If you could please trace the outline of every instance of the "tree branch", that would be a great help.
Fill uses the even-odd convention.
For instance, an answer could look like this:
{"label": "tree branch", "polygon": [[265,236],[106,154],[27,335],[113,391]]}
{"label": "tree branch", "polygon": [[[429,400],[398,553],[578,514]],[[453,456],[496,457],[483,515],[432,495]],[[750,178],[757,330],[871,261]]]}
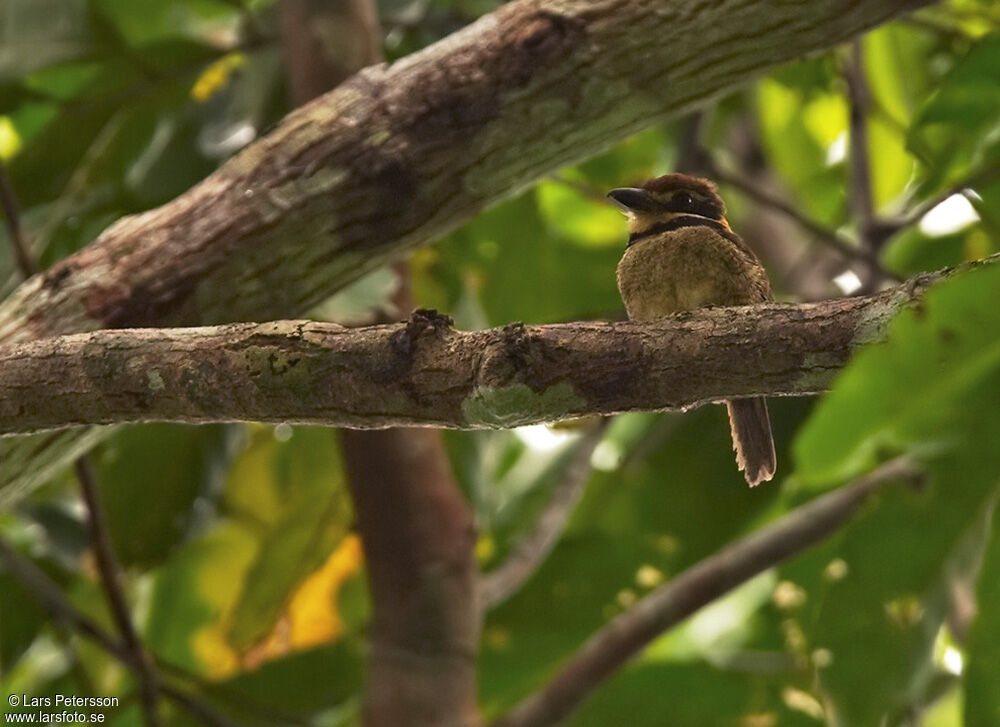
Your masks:
{"label": "tree branch", "polygon": [[159,680],[144,646],[135,628],[120,579],[120,566],[113,547],[98,484],[89,457],[85,454],[75,462],[74,470],[80,484],[87,515],[86,519],[99,576],[112,618],[122,638],[122,647],[128,652],[138,683],[145,724],[149,727],[157,727],[161,724],[157,708],[161,691]]}
{"label": "tree branch", "polygon": [[541,326],[517,324],[475,332],[454,331],[446,317],[420,310],[405,323],[349,329],[331,324],[297,321],[187,329],[113,330],[53,338],[0,348],[0,433],[22,433],[83,424],[164,421],[195,423],[238,421],[294,422],[366,428],[406,425],[461,428],[504,428],[591,414],[686,408],[721,399],[755,395],[801,395],[822,392],[859,346],[882,339],[888,323],[898,311],[918,300],[929,286],[961,270],[1000,262],[999,256],[920,277],[876,295],[801,305],[784,304],[696,310],[654,322],[576,323]]}
{"label": "tree branch", "polygon": [[369,67],[324,96],[292,113],[272,131],[187,193],[157,209],[118,221],[87,247],[22,285],[0,309],[0,339],[8,341],[104,327],[201,324],[297,315],[395,253],[438,237],[474,214],[565,165],[587,157],[670,114],[685,110],[774,66],[834,44],[930,0],[825,0],[806,5],[775,0],[705,2],[683,9],[670,0],[634,3],[606,0],[515,0],[448,38],[393,65]]}
{"label": "tree branch", "polygon": [[900,281],[901,277],[883,268],[877,256],[866,249],[858,246],[849,238],[808,217],[792,205],[742,178],[738,175],[723,169],[709,159],[707,163],[712,177],[720,183],[732,186],[757,203],[764,205],[781,213],[798,224],[820,243],[836,251],[846,259],[864,264],[867,269],[886,279]]}
{"label": "tree branch", "polygon": [[887,483],[919,478],[920,470],[906,458],[898,458],[889,462],[851,484],[817,498],[786,515],[771,525],[749,535],[688,569],[641,600],[634,606],[608,623],[588,640],[555,678],[537,693],[530,696],[495,723],[492,727],[544,727],[558,723],[581,705],[599,685],[662,633],[745,581],[820,542],[845,525],[870,495]]}
{"label": "tree branch", "polygon": [[871,92],[866,77],[864,65],[863,46],[860,39],[855,38],[850,45],[850,55],[846,61],[843,74],[846,82],[849,102],[849,145],[850,175],[848,187],[849,205],[858,225],[858,233],[862,249],[873,255],[880,253],[880,241],[875,231],[876,219],[870,157],[870,146],[868,130],[868,116],[871,103]]}
{"label": "tree branch", "polygon": [[0,209],[3,213],[7,230],[14,253],[18,268],[24,277],[28,278],[38,270],[22,230],[20,208],[4,164],[0,159]]}

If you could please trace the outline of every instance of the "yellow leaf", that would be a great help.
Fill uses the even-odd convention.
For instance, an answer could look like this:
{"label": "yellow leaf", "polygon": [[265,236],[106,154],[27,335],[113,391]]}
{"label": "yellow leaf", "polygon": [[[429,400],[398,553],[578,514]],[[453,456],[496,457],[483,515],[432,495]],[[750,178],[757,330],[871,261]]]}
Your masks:
{"label": "yellow leaf", "polygon": [[10,118],[6,116],[0,116],[0,159],[7,160],[13,157],[20,149],[22,144],[20,136]]}
{"label": "yellow leaf", "polygon": [[190,92],[192,99],[200,103],[206,102],[228,83],[234,71],[244,65],[246,59],[242,53],[234,52],[226,55],[208,66],[197,79]]}
{"label": "yellow leaf", "polygon": [[246,653],[242,663],[245,668],[252,669],[267,661],[279,658],[291,652],[305,649],[335,641],[344,632],[344,623],[337,607],[338,602],[337,595],[344,582],[359,571],[364,561],[360,538],[350,533],[320,568],[310,575],[298,586],[289,603],[288,607],[271,632],[262,642]]}

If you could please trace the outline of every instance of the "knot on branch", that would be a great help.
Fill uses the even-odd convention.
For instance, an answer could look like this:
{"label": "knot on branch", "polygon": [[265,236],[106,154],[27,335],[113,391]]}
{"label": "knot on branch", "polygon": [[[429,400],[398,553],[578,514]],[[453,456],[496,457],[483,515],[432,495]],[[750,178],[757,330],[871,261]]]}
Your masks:
{"label": "knot on branch", "polygon": [[479,368],[478,383],[491,386],[502,385],[516,382],[525,383],[532,387],[532,381],[522,381],[524,372],[529,368],[530,356],[530,337],[526,326],[520,322],[514,322],[495,330],[493,340],[488,344]]}
{"label": "knot on branch", "polygon": [[398,354],[411,357],[421,337],[426,335],[441,336],[455,324],[452,318],[433,309],[418,308],[413,311],[402,329],[393,334],[391,341],[394,349]]}
{"label": "knot on branch", "polygon": [[393,350],[397,357],[403,359],[407,368],[411,367],[413,357],[420,339],[427,336],[442,337],[454,324],[453,319],[446,315],[440,313],[436,310],[419,308],[413,311],[403,327],[391,336],[390,341]]}

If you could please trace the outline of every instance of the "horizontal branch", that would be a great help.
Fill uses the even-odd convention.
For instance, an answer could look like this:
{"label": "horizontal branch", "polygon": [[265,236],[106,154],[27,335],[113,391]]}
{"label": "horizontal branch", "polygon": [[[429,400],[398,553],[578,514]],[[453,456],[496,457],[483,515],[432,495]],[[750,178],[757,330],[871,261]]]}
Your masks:
{"label": "horizontal branch", "polygon": [[870,495],[887,483],[919,480],[921,471],[904,456],[887,463],[851,484],[817,498],[693,566],[657,589],[607,624],[589,639],[551,682],[516,706],[512,711],[494,723],[493,727],[547,727],[558,723],[582,704],[596,688],[662,633],[747,580],[822,541],[845,525]]}
{"label": "horizontal branch", "polygon": [[881,339],[893,314],[918,299],[929,285],[963,268],[1000,261],[998,255],[983,262],[919,277],[877,295],[802,305],[783,304],[693,311],[652,323],[594,322],[540,326],[512,325],[475,332],[454,331],[446,317],[419,310],[405,323],[350,329],[327,323],[292,321],[185,329],[139,329],[105,330],[0,347],[0,434],[26,433],[75,425],[154,421],[197,423],[244,420],[319,424],[357,428],[417,425],[470,429],[510,427],[583,415],[686,408],[721,399],[753,395],[800,395],[822,392],[858,347]]}

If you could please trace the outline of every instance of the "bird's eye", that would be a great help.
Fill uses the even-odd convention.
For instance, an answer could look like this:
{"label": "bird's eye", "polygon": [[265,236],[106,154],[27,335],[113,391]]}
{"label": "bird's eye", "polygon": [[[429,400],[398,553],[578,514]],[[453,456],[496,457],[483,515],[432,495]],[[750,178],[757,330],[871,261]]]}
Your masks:
{"label": "bird's eye", "polygon": [[672,201],[676,206],[689,208],[692,207],[694,203],[694,199],[690,193],[684,192],[678,192],[673,196]]}

